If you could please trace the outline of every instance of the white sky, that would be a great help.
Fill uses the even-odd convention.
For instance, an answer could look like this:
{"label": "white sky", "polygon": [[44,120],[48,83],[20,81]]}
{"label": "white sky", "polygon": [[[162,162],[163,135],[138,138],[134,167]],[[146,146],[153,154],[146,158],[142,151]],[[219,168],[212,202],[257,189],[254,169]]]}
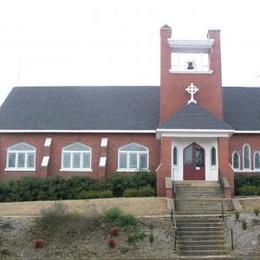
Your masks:
{"label": "white sky", "polygon": [[162,25],[167,24],[173,28],[173,38],[182,39],[198,39],[205,38],[208,29],[221,29],[223,85],[242,86],[260,86],[260,1],[216,0],[185,0],[72,0],[0,0],[0,104],[14,85],[133,85],[159,85],[160,62],[159,29]]}

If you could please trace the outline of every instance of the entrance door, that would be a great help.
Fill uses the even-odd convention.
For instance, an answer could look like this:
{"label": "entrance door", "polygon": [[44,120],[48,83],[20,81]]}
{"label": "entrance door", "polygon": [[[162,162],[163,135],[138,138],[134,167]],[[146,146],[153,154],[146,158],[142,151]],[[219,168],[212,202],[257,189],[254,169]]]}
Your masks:
{"label": "entrance door", "polygon": [[192,144],[188,146],[184,149],[183,160],[183,179],[186,180],[205,180],[205,151],[202,147],[195,143],[192,143]]}

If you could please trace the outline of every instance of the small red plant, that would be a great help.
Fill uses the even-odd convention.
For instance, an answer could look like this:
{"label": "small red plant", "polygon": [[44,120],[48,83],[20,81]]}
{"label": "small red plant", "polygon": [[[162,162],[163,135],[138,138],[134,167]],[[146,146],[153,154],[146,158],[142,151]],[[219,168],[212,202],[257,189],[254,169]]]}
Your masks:
{"label": "small red plant", "polygon": [[118,231],[119,231],[117,227],[112,227],[110,231],[110,234],[113,236],[117,236],[118,235]]}
{"label": "small red plant", "polygon": [[34,243],[34,247],[37,249],[41,249],[42,248],[46,245],[46,241],[42,239],[37,239],[33,241]]}
{"label": "small red plant", "polygon": [[107,243],[110,248],[114,248],[115,246],[115,242],[113,238],[109,235],[109,239],[108,237]]}

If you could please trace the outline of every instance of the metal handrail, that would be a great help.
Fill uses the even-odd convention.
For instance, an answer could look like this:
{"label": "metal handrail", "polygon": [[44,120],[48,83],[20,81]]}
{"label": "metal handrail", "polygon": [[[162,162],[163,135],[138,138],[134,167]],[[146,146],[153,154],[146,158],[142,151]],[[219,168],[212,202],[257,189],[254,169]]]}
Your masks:
{"label": "metal handrail", "polygon": [[171,221],[173,222],[174,228],[174,251],[176,250],[177,238],[177,229],[176,218],[175,214],[176,208],[176,195],[175,188],[175,184],[173,181],[173,199],[172,204],[173,204],[171,208]]}

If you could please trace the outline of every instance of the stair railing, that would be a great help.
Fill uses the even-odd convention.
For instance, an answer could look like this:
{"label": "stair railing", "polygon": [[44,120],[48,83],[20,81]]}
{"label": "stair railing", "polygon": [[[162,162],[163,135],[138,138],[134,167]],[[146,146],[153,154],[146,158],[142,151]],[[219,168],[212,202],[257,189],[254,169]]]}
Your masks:
{"label": "stair railing", "polygon": [[173,195],[171,211],[171,220],[173,224],[174,230],[174,251],[176,251],[177,239],[177,232],[176,215],[176,189],[175,184],[176,183],[172,182],[172,191]]}

